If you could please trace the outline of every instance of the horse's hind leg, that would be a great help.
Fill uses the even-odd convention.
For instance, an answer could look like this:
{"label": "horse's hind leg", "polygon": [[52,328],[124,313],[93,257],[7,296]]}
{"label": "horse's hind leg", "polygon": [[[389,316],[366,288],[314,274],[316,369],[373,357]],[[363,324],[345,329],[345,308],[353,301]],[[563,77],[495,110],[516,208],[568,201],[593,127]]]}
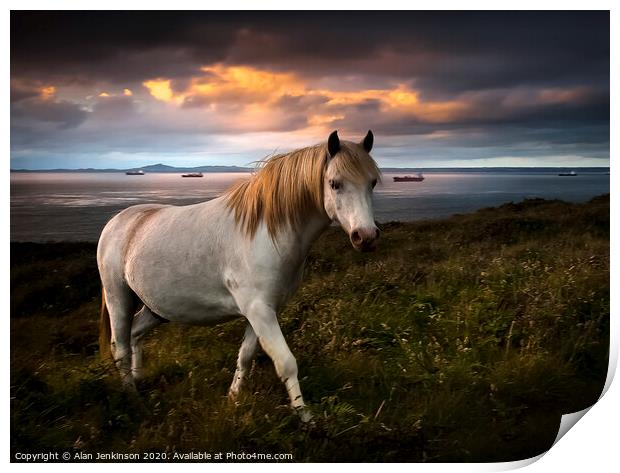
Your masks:
{"label": "horse's hind leg", "polygon": [[231,399],[235,400],[243,384],[245,378],[251,366],[251,363],[257,351],[257,338],[252,326],[248,323],[246,327],[244,338],[239,351],[236,371],[228,394]]}
{"label": "horse's hind leg", "polygon": [[143,376],[143,350],[144,336],[151,330],[162,323],[163,319],[154,315],[152,311],[145,306],[134,315],[131,331],[131,342],[132,358],[131,369],[134,380],[140,380]]}
{"label": "horse's hind leg", "polygon": [[105,294],[105,299],[110,318],[111,338],[112,354],[118,369],[120,373],[123,384],[127,387],[135,387],[131,369],[131,331],[132,323],[136,307],[136,296],[130,288],[123,283],[104,284]]}

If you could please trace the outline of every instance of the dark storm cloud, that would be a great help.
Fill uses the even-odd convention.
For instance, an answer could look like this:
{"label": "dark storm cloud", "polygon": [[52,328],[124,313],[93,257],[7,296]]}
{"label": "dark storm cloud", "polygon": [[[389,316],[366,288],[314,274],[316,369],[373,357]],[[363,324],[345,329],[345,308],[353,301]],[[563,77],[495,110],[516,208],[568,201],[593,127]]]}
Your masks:
{"label": "dark storm cloud", "polygon": [[109,97],[100,99],[93,108],[93,113],[100,119],[104,120],[108,117],[113,119],[121,115],[128,117],[134,113],[136,109],[134,101],[129,97],[121,96],[119,97]]}
{"label": "dark storm cloud", "polygon": [[[202,37],[193,34],[194,27],[191,15],[168,13],[94,12],[11,12],[11,61],[12,74],[30,76],[39,73],[68,81],[83,80],[99,80],[120,81],[143,80],[145,76],[162,74],[182,76],[193,71],[197,64],[192,55],[196,49],[213,52],[210,59],[220,60],[222,48],[229,43],[231,32],[221,27],[218,32],[212,27],[207,35]],[[194,36],[201,39],[197,45]]]}
{"label": "dark storm cloud", "polygon": [[77,105],[73,103],[65,101],[54,102],[31,97],[14,104],[11,108],[11,115],[13,122],[18,124],[23,120],[30,122],[39,122],[53,125],[59,130],[77,127],[86,120],[88,113]]}
{"label": "dark storm cloud", "polygon": [[128,12],[26,13],[14,12],[11,16],[11,52],[13,73],[30,75],[38,73],[60,77],[115,81],[143,80],[147,77],[182,77],[197,71],[201,65],[216,62],[251,64],[298,71],[311,75],[340,75],[353,68],[354,73],[415,79],[429,91],[452,91],[509,86],[516,83],[551,82],[564,84],[585,81],[606,83],[609,72],[609,17],[607,12],[242,12]]}

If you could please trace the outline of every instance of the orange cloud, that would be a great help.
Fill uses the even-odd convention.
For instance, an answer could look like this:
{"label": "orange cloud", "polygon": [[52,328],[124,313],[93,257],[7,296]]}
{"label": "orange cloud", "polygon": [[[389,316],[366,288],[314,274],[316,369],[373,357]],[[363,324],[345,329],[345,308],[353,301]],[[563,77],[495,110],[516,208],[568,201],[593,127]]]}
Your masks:
{"label": "orange cloud", "polygon": [[276,73],[243,66],[228,67],[218,64],[211,66],[206,66],[201,69],[206,75],[192,78],[184,91],[173,91],[171,80],[167,79],[156,79],[143,82],[143,84],[154,98],[161,101],[179,104],[197,99],[202,103],[213,103],[231,101],[245,103],[261,103],[273,101],[286,94],[300,94],[305,92],[304,84],[292,74],[286,73]]}
{"label": "orange cloud", "polygon": [[339,114],[340,115],[324,114],[316,114],[308,117],[308,124],[311,126],[321,126],[328,125],[336,120],[341,120],[345,118],[345,115]]}
{"label": "orange cloud", "polygon": [[321,94],[330,97],[329,105],[349,105],[361,103],[367,100],[376,100],[382,105],[383,111],[407,115],[412,115],[431,122],[448,120],[467,110],[469,106],[464,100],[440,101],[421,101],[418,92],[411,89],[404,84],[400,84],[394,89],[376,89],[351,92],[336,92],[322,89]]}
{"label": "orange cloud", "polygon": [[49,100],[53,98],[56,92],[56,88],[53,86],[45,86],[47,87],[42,87],[40,90],[40,96],[42,100]]}
{"label": "orange cloud", "polygon": [[171,87],[171,80],[167,79],[156,79],[143,82],[143,85],[148,89],[150,93],[155,99],[166,102],[172,102],[180,104],[184,101],[185,97],[184,95],[179,96],[174,93]]}
{"label": "orange cloud", "polygon": [[227,67],[219,64],[201,69],[209,75],[205,78],[193,80],[190,87],[190,93],[206,97],[219,98],[228,97],[253,102],[261,102],[274,100],[286,94],[293,95],[298,95],[306,92],[306,86],[292,73],[281,73],[261,70],[245,66],[237,66]]}
{"label": "orange cloud", "polygon": [[[191,78],[186,86],[181,90],[174,90],[171,79],[159,78],[142,82],[152,97],[160,101],[176,105],[203,106],[222,110],[220,106],[231,104],[237,107],[237,119],[247,122],[261,120],[277,121],[273,115],[278,113],[278,102],[285,97],[314,97],[326,99],[307,106],[301,112],[306,113],[306,122],[308,126],[326,127],[335,120],[341,120],[346,118],[343,107],[364,103],[370,99],[379,102],[381,112],[402,115],[414,116],[427,121],[444,121],[466,110],[468,106],[464,101],[424,101],[420,99],[419,93],[405,84],[399,84],[392,88],[351,91],[343,91],[315,88],[295,74],[269,71],[246,66],[227,66],[220,64],[201,67],[203,75]],[[243,113],[238,113],[241,106]]]}
{"label": "orange cloud", "polygon": [[408,89],[406,86],[402,84],[393,89],[368,89],[356,91],[346,91],[348,92],[325,90],[321,90],[317,92],[330,98],[329,103],[332,105],[350,105],[363,102],[367,100],[376,100],[380,101],[385,105],[393,108],[406,107],[410,107],[419,103],[417,92]]}

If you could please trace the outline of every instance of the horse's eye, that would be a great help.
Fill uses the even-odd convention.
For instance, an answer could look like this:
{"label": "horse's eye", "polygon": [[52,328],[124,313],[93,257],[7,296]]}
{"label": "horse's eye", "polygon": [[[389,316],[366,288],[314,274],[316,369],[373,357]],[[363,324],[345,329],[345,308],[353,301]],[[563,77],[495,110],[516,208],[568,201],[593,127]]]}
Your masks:
{"label": "horse's eye", "polygon": [[372,189],[374,189],[377,183],[377,179],[374,179],[371,184]]}
{"label": "horse's eye", "polygon": [[341,188],[341,184],[340,181],[334,180],[330,180],[329,182],[330,186],[333,190],[337,190]]}

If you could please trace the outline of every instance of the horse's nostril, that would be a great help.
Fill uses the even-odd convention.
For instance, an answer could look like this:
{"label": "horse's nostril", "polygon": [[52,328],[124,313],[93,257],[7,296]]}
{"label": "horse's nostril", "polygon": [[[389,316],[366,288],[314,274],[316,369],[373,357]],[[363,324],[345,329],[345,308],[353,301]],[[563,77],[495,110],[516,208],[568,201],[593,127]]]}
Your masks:
{"label": "horse's nostril", "polygon": [[379,229],[376,229],[375,233],[375,237],[376,239],[380,237],[380,233],[381,233]]}
{"label": "horse's nostril", "polygon": [[357,243],[361,243],[362,239],[359,232],[357,231],[353,231],[351,235],[351,238],[352,242]]}

